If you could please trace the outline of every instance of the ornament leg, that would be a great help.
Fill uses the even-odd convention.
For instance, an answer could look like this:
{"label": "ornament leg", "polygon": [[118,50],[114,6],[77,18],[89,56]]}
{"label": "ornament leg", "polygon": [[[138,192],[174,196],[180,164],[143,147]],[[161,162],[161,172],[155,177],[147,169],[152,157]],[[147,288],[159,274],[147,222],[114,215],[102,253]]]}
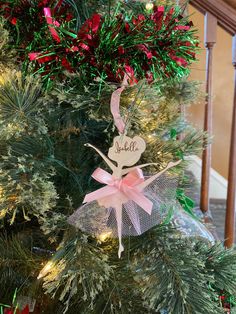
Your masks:
{"label": "ornament leg", "polygon": [[118,257],[121,258],[121,254],[124,250],[124,248],[122,244],[122,204],[120,204],[116,206],[115,211],[116,218],[117,222],[117,227],[119,243]]}

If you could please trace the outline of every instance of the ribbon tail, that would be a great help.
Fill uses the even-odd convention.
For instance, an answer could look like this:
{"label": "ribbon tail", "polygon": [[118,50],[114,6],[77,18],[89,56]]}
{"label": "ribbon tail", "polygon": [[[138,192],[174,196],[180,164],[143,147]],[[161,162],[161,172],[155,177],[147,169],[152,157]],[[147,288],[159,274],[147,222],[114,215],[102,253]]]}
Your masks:
{"label": "ribbon tail", "polygon": [[134,208],[130,208],[130,207],[126,209],[126,210],[131,221],[138,235],[142,234],[141,233],[140,221],[139,216]]}
{"label": "ribbon tail", "polygon": [[98,200],[105,198],[114,194],[117,193],[117,188],[109,186],[106,186],[88,194],[86,194],[85,199],[84,197],[83,203],[91,202],[97,200],[95,201],[100,201]]}
{"label": "ribbon tail", "polygon": [[118,237],[119,243],[118,257],[121,258],[121,254],[124,250],[124,248],[122,244],[122,203],[119,203],[115,208],[115,212],[117,224]]}
{"label": "ribbon tail", "polygon": [[[153,204],[146,196],[144,196],[142,192],[138,190],[130,190],[132,189],[125,191],[125,195],[130,199],[133,201],[142,208],[144,209],[144,211],[150,215],[151,215]],[[141,185],[137,185],[138,188]]]}

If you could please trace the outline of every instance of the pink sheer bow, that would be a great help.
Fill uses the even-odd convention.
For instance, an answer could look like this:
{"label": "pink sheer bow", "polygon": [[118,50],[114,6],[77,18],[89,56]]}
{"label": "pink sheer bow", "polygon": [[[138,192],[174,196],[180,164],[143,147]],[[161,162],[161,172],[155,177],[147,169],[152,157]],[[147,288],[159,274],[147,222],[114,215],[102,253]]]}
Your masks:
{"label": "pink sheer bow", "polygon": [[[146,197],[144,195],[142,191],[144,187],[143,184],[145,182],[142,170],[138,168],[136,168],[130,172],[124,177],[120,179],[115,178],[110,174],[101,168],[97,168],[92,175],[95,180],[101,183],[106,184],[106,186],[88,194],[85,196],[84,203],[88,202],[97,201],[99,205],[108,208],[114,208],[116,217],[119,242],[119,250],[118,252],[119,258],[124,248],[121,242],[122,234],[122,205],[126,203],[131,200],[140,206],[146,212],[150,215],[152,211],[153,203]],[[129,217],[134,227],[138,234],[141,234],[140,227],[139,217],[133,213]]]}

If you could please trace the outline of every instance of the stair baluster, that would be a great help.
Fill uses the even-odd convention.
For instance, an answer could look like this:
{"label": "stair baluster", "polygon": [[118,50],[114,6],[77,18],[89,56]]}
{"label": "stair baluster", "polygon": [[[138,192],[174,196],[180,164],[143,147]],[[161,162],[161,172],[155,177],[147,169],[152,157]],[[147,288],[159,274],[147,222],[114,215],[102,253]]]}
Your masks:
{"label": "stair baluster", "polygon": [[230,247],[234,244],[235,224],[235,208],[236,202],[235,204],[236,190],[236,34],[233,38],[232,61],[235,71],[234,99],[233,108],[232,124],[231,135],[230,156],[229,161],[228,184],[227,198],[226,207],[225,232],[225,247]]}
{"label": "stair baluster", "polygon": [[[212,96],[212,76],[213,74],[212,69],[213,47],[216,42],[216,38],[217,20],[212,14],[206,12],[205,17],[205,45],[207,50],[206,67],[206,96],[205,103],[204,126],[204,131],[208,132],[211,137],[212,134],[212,113],[213,109]],[[202,169],[201,188],[201,192],[200,207],[203,212],[207,212],[209,208],[209,191],[210,179],[211,157],[211,144],[203,151],[202,160]]]}

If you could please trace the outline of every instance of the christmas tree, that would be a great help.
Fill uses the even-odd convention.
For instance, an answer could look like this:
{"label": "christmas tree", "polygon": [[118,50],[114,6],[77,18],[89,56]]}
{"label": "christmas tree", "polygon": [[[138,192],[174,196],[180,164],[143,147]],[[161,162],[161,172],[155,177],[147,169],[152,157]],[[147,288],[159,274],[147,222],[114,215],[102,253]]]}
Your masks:
{"label": "christmas tree", "polygon": [[[5,313],[105,313],[171,313],[175,314],[194,313],[224,313],[225,297],[232,305],[236,289],[236,255],[234,250],[225,250],[220,243],[216,243],[193,209],[193,201],[184,193],[184,187],[189,184],[185,170],[187,165],[186,156],[198,153],[208,142],[207,134],[192,127],[182,114],[181,109],[201,97],[198,84],[187,80],[191,63],[195,61],[199,43],[197,33],[188,17],[183,14],[183,8],[171,3],[145,3],[136,1],[50,0],[0,0],[0,150],[0,248],[0,302]],[[136,153],[143,144],[142,154]],[[123,167],[132,166],[131,170]]]}

